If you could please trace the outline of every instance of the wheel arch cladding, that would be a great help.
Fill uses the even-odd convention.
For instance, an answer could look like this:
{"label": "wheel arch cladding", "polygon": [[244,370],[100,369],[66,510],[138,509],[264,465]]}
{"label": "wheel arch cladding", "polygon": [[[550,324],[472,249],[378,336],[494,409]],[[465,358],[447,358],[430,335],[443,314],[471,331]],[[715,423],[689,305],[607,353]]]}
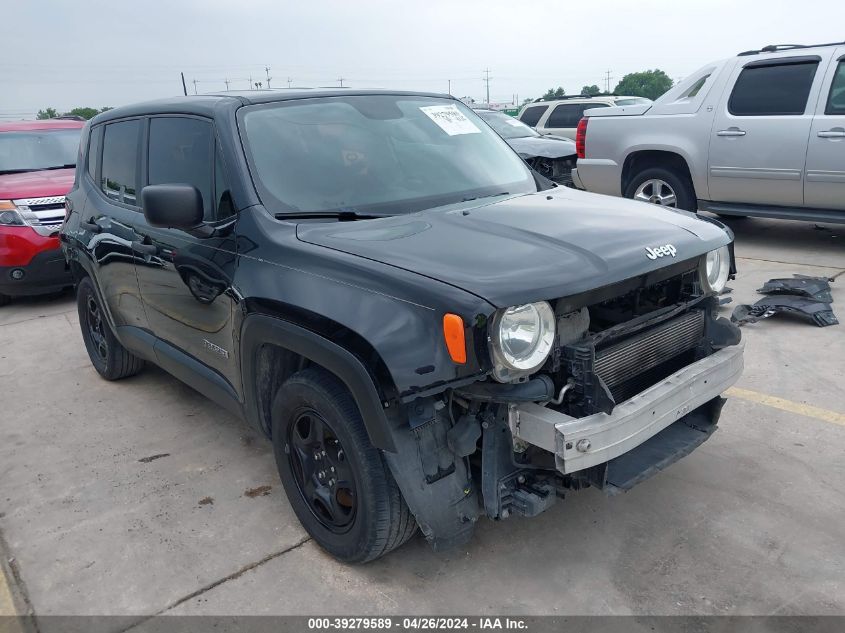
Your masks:
{"label": "wheel arch cladding", "polygon": [[692,184],[695,194],[695,184],[687,161],[681,154],[665,150],[637,150],[626,156],[623,166],[621,180],[621,191],[624,193],[634,177],[642,170],[654,167],[661,167],[676,170]]}
{"label": "wheel arch cladding", "polygon": [[[303,366],[303,361],[318,365],[335,375],[349,390],[358,407],[371,442],[375,447],[388,451],[395,451],[395,445],[375,382],[362,361],[350,351],[338,344],[297,324],[272,316],[251,313],[244,321],[242,330],[241,357],[247,416],[267,432],[270,418],[269,406],[279,385],[284,378]],[[274,367],[268,372],[269,364]]]}

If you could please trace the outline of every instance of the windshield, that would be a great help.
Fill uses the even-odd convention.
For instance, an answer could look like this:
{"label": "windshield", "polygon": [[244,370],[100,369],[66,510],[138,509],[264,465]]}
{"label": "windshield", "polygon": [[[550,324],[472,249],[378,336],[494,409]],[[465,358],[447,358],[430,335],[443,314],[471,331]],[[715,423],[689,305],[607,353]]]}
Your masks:
{"label": "windshield", "polygon": [[531,128],[519,120],[499,112],[477,112],[477,114],[493,128],[502,138],[507,139],[531,137],[539,137],[541,135]]}
{"label": "windshield", "polygon": [[4,173],[41,170],[66,166],[74,167],[77,156],[81,128],[75,129],[39,130],[15,132],[0,132],[0,173]]}
{"label": "windshield", "polygon": [[271,212],[286,213],[353,211],[381,215],[406,213],[480,197],[538,191],[536,183],[521,159],[467,107],[455,100],[423,96],[369,95],[286,101],[245,108],[241,120],[245,148],[252,175],[264,204]]}

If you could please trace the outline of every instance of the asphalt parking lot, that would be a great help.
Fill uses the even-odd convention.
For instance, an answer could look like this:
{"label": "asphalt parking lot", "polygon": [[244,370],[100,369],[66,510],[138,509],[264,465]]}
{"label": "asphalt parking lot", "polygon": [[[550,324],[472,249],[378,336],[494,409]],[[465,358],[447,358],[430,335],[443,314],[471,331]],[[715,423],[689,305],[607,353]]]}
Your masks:
{"label": "asphalt parking lot", "polygon": [[[336,563],[308,539],[283,496],[269,444],[227,413],[156,367],[117,384],[101,380],[91,366],[80,338],[74,299],[68,294],[60,298],[20,301],[0,310],[0,546],[12,561],[9,587],[0,580],[0,613],[13,607],[39,615],[110,614],[142,619],[155,614],[734,614],[845,614],[845,325],[822,328],[780,316],[746,327],[746,371],[724,411],[719,431],[695,453],[621,497],[607,498],[594,489],[577,493],[533,520],[481,521],[472,544],[455,552],[433,553],[420,536],[390,555],[367,566],[349,567]],[[729,222],[736,231],[740,276],[732,283],[734,303],[754,302],[765,279],[797,273],[841,277],[833,284],[834,309],[845,323],[845,226],[749,219]]]}

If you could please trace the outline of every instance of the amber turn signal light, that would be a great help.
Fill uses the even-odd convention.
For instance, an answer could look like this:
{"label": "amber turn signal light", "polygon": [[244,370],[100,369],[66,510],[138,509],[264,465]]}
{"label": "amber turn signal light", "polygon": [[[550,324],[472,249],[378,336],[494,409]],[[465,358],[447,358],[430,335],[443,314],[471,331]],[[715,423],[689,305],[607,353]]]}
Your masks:
{"label": "amber turn signal light", "polygon": [[467,359],[466,352],[466,347],[464,331],[464,324],[462,318],[456,314],[448,313],[443,316],[443,329],[446,345],[450,356],[453,362],[457,364],[465,364]]}

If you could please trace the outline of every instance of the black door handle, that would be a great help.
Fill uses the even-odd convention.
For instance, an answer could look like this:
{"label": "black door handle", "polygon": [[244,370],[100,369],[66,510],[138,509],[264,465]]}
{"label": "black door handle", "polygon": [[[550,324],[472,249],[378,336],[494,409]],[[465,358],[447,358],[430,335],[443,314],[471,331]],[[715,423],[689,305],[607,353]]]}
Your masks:
{"label": "black door handle", "polygon": [[102,227],[94,222],[90,222],[81,220],[79,224],[80,227],[92,233],[98,234],[102,231]]}
{"label": "black door handle", "polygon": [[133,241],[131,244],[133,250],[139,253],[152,256],[158,254],[158,247],[154,244],[146,244],[140,241]]}

